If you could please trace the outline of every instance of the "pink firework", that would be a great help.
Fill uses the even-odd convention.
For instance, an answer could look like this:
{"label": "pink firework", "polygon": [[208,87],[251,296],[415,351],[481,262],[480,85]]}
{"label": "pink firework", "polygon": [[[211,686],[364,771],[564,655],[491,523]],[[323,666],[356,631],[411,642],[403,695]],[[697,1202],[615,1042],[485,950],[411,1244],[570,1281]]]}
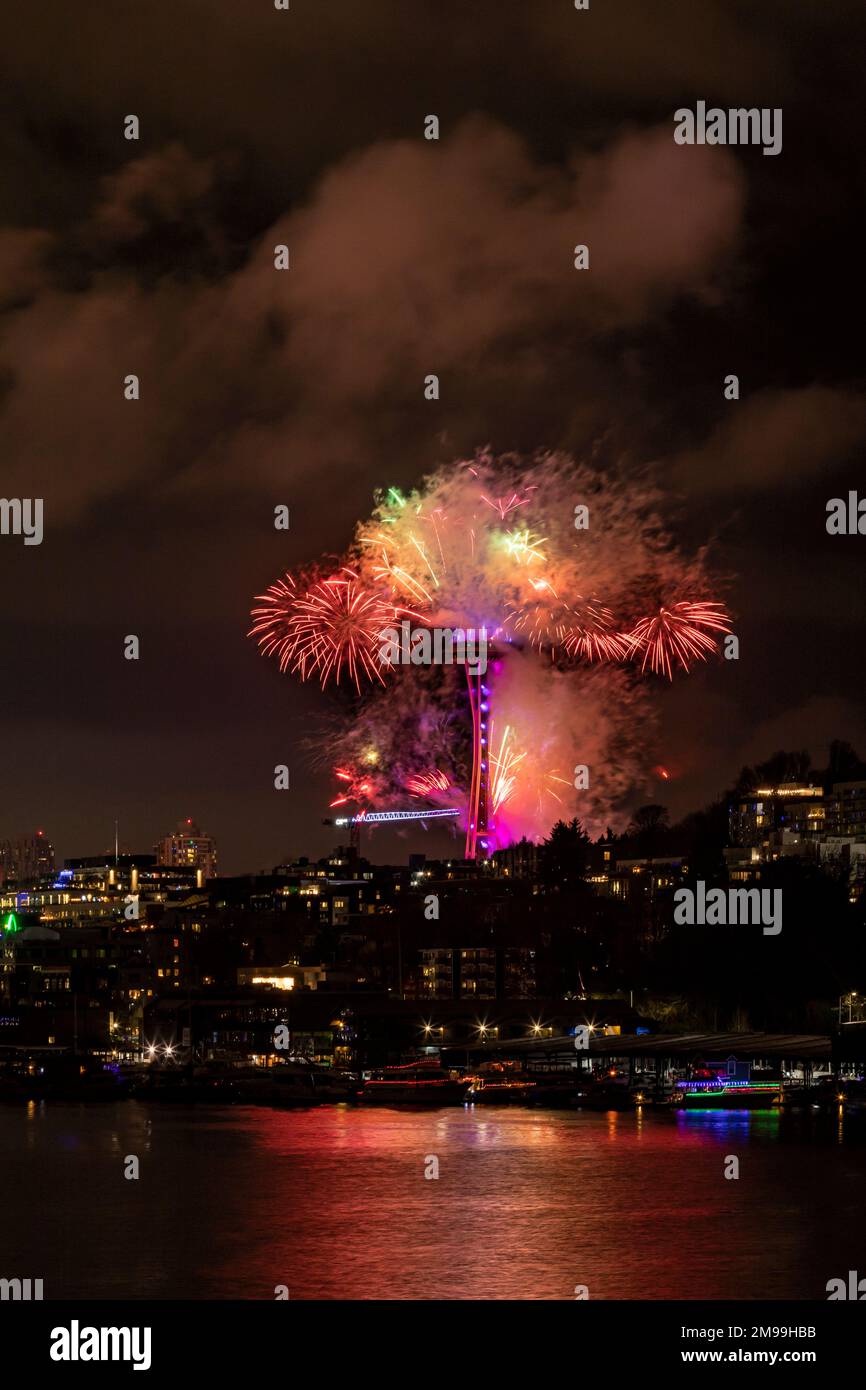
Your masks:
{"label": "pink firework", "polygon": [[673,664],[677,663],[687,672],[693,660],[706,660],[707,656],[717,650],[717,641],[709,634],[730,632],[730,621],[725,607],[720,602],[677,602],[667,607],[661,607],[656,615],[640,620],[632,631],[622,636],[635,657],[642,655],[641,669],[650,668],[655,674],[663,674],[672,679]]}
{"label": "pink firework", "polygon": [[[731,624],[725,605],[703,597],[713,592],[702,552],[691,559],[672,544],[661,510],[662,495],[649,480],[606,476],[559,453],[496,459],[484,450],[471,461],[445,465],[406,494],[394,486],[381,491],[333,577],[286,576],[260,597],[252,618],[261,649],[301,678],[350,682],[366,698],[354,701],[353,725],[329,739],[345,774],[338,801],[389,809],[406,797],[463,804],[468,858],[487,854],[517,834],[545,835],[558,804],[570,802],[589,821],[607,825],[640,775],[647,710],[629,664],[669,679],[710,656]],[[383,628],[398,627],[403,616],[426,628],[487,633],[483,664],[464,662],[465,698],[460,696],[461,676],[412,651],[393,683],[381,656]],[[596,762],[607,767],[604,785],[590,793],[554,769],[568,769],[575,721]],[[593,525],[577,525],[591,511]]]}
{"label": "pink firework", "polygon": [[529,486],[525,496],[521,497],[518,492],[514,492],[509,495],[492,499],[481,493],[480,498],[485,504],[498,513],[500,520],[504,521],[510,513],[520,507],[527,505],[531,499],[530,494],[537,489]]}
{"label": "pink firework", "polygon": [[391,668],[380,660],[383,630],[404,616],[416,617],[406,609],[396,607],[388,595],[363,585],[354,571],[346,567],[337,576],[315,581],[308,589],[301,591],[289,574],[258,597],[262,605],[251,610],[254,623],[249,635],[256,635],[264,655],[278,654],[281,671],[288,669],[305,680],[317,675],[324,689],[331,677],[337,685],[345,674],[360,692],[362,678],[384,684],[384,673]]}
{"label": "pink firework", "polygon": [[447,775],[438,769],[411,775],[405,782],[406,790],[415,796],[429,797],[438,792],[443,792],[449,790],[451,783]]}

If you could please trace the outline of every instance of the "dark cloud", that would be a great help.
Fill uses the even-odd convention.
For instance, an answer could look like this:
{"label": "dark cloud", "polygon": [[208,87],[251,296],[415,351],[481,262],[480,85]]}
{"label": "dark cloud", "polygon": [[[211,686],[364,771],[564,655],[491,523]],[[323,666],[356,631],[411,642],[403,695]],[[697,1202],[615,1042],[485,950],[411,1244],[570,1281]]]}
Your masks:
{"label": "dark cloud", "polygon": [[798,390],[764,390],[732,404],[727,418],[696,449],[687,450],[670,462],[681,484],[712,493],[736,495],[796,488],[798,483],[831,475],[866,442],[866,400],[854,391],[815,385]]}
{"label": "dark cloud", "polygon": [[[419,401],[427,372],[441,373],[445,398],[469,379],[482,394],[525,391],[527,380],[585,371],[602,336],[634,330],[683,295],[707,298],[736,239],[743,206],[743,184],[732,158],[724,151],[678,150],[666,130],[627,134],[596,155],[574,153],[564,170],[539,164],[518,137],[485,119],[467,121],[441,146],[404,141],[378,145],[328,171],[305,204],[267,228],[239,269],[216,280],[167,274],[145,287],[128,257],[108,271],[105,256],[181,226],[203,246],[219,241],[206,213],[214,190],[214,169],[176,145],[134,161],[102,184],[100,199],[75,236],[77,248],[92,247],[94,259],[83,288],[61,288],[48,265],[44,285],[7,319],[3,355],[16,371],[0,425],[0,446],[10,461],[7,486],[17,493],[35,481],[55,517],[74,519],[92,499],[141,482],[175,496],[193,489],[274,487],[291,459],[293,487],[326,465],[337,482],[344,471],[374,464],[378,441],[371,416]],[[466,451],[473,448],[458,412],[447,412],[451,437]],[[121,386],[129,371],[141,377],[142,401],[125,402]],[[591,270],[577,273],[572,262],[576,240],[591,247]],[[274,270],[274,247],[288,245],[293,268]],[[543,357],[549,341],[559,344],[552,361]]]}
{"label": "dark cloud", "polygon": [[[6,207],[0,234],[0,441],[4,494],[45,497],[47,538],[39,549],[0,542],[6,642],[18,668],[4,691],[10,778],[19,791],[4,833],[44,819],[68,852],[88,850],[110,803],[142,844],[185,810],[221,833],[234,868],[328,841],[309,809],[326,804],[327,786],[304,770],[297,747],[317,702],[259,662],[244,636],[249,598],[282,567],[345,546],[376,485],[412,483],[436,464],[488,443],[496,450],[554,447],[627,470],[654,462],[688,544],[712,537],[718,565],[737,576],[731,593],[743,639],[743,660],[671,692],[664,704],[662,757],[684,769],[670,794],[684,802],[710,796],[765,738],[811,745],[832,730],[856,741],[854,640],[864,614],[856,552],[823,532],[824,499],[858,483],[865,427],[858,301],[864,176],[855,141],[863,120],[862,47],[866,19],[841,0],[795,8],[786,0],[703,0],[700,5],[611,0],[579,14],[564,0],[518,5],[458,0],[294,0],[289,14],[230,0],[159,0],[124,5],[45,3],[0,18],[7,73],[0,150]],[[712,103],[784,106],[784,152],[772,160],[755,150],[675,147],[672,111],[701,97]],[[297,769],[298,800],[276,806],[267,773],[280,751]],[[146,658],[135,671],[118,655],[123,632],[141,631]],[[270,523],[275,502],[290,504],[292,531],[278,536]],[[291,246],[292,270],[273,271],[275,242]],[[442,400],[424,402],[422,378],[440,374]],[[441,142],[421,139],[425,114],[440,116]],[[142,400],[122,400],[126,373],[141,376]],[[591,271],[573,270],[572,247],[590,245]],[[141,142],[123,140],[123,116],[141,117]],[[721,382],[739,374],[743,399],[726,403]]]}

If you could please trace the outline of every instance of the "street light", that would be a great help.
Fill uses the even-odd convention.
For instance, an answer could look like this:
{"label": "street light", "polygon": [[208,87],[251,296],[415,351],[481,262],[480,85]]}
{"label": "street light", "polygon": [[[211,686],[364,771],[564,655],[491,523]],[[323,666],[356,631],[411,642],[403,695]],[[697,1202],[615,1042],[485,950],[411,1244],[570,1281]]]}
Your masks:
{"label": "street light", "polygon": [[849,1015],[847,1022],[853,1023],[853,1001],[858,998],[858,992],[851,991],[846,994],[840,995],[838,1008],[839,1020],[839,1026],[842,1027],[842,1016],[843,1006],[847,1000]]}

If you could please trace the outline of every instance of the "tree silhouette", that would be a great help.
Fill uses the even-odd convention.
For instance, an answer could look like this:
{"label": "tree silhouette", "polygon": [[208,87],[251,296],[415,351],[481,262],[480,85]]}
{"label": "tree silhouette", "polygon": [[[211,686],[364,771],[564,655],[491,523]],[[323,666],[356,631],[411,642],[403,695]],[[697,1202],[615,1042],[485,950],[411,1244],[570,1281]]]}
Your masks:
{"label": "tree silhouette", "polygon": [[669,832],[669,817],[666,807],[653,803],[638,808],[626,832],[628,838],[634,842],[634,846],[639,855],[652,856],[661,853],[666,845]]}
{"label": "tree silhouette", "polygon": [[546,884],[560,889],[584,887],[590,859],[591,842],[578,819],[574,818],[570,823],[559,821],[554,825],[548,838],[541,844],[540,855],[541,877]]}
{"label": "tree silhouette", "polygon": [[746,766],[742,770],[733,791],[734,796],[744,795],[760,787],[774,787],[784,783],[804,782],[809,778],[811,770],[811,756],[807,750],[788,751],[778,750],[763,762],[751,767]]}
{"label": "tree silhouette", "polygon": [[832,740],[829,748],[828,765],[824,775],[825,788],[829,789],[834,783],[866,779],[866,767],[851,744],[844,740]]}

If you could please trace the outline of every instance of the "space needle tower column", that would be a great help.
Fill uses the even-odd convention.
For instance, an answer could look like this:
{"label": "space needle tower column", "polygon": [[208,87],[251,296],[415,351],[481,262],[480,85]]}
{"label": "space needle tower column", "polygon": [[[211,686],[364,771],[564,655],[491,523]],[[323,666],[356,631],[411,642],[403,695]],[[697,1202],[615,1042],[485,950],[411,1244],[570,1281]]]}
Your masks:
{"label": "space needle tower column", "polygon": [[490,688],[488,672],[471,672],[467,664],[466,672],[471,718],[471,771],[469,789],[465,858],[474,860],[488,858],[492,851],[492,832],[494,828],[490,822],[489,736],[490,712]]}

